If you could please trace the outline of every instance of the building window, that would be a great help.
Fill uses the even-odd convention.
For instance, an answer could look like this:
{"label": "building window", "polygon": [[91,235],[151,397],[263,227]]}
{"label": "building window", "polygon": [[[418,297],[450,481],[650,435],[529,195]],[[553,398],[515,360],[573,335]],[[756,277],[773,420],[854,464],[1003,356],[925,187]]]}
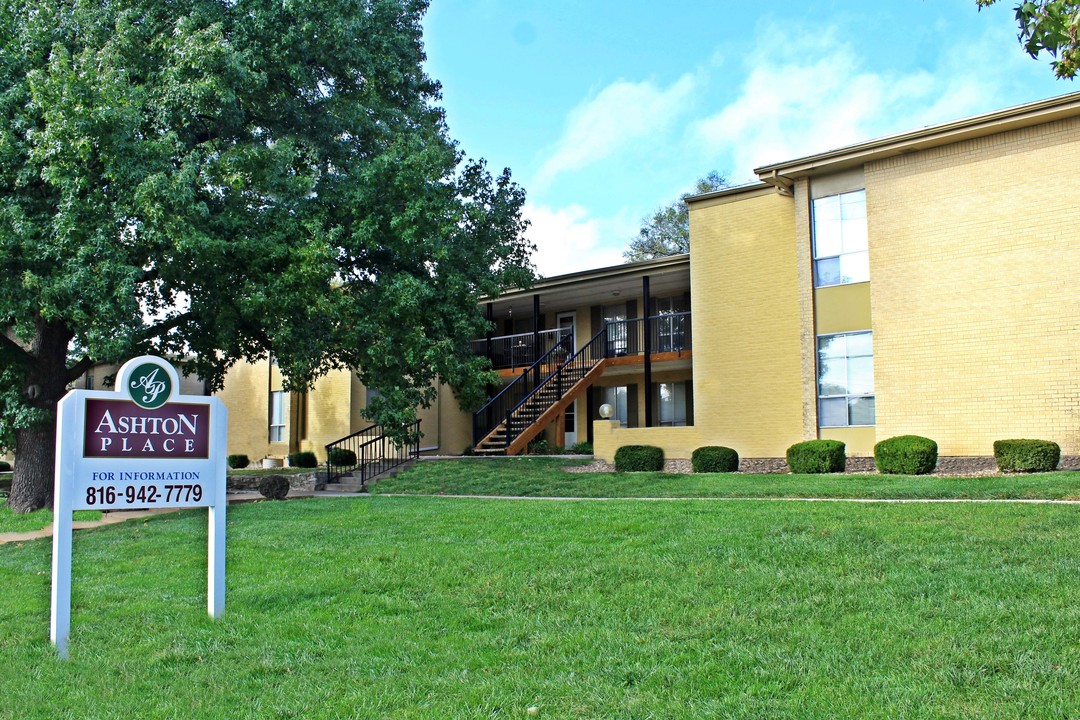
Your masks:
{"label": "building window", "polygon": [[87,390],[92,390],[94,387],[94,377],[90,374],[85,375],[84,388]]}
{"label": "building window", "polygon": [[658,418],[660,426],[684,426],[688,425],[687,404],[687,382],[675,382],[673,383],[657,383],[658,395]]}
{"label": "building window", "polygon": [[271,401],[270,424],[269,426],[271,442],[284,442],[285,438],[285,392],[280,390],[271,392]]}
{"label": "building window", "polygon": [[654,339],[654,352],[669,352],[680,351],[688,348],[687,336],[689,329],[689,317],[683,313],[689,310],[686,295],[676,297],[654,298],[652,302],[654,315],[653,325]]}
{"label": "building window", "polygon": [[628,426],[628,388],[624,386],[603,387],[603,403],[611,405],[615,411],[612,419],[617,420],[624,426]]}
{"label": "building window", "polygon": [[865,190],[813,199],[813,243],[815,287],[864,282],[869,281],[869,270]]}
{"label": "building window", "polygon": [[823,336],[818,337],[818,372],[819,392],[818,411],[820,427],[870,426],[875,425],[875,409],[872,336],[871,331]]}

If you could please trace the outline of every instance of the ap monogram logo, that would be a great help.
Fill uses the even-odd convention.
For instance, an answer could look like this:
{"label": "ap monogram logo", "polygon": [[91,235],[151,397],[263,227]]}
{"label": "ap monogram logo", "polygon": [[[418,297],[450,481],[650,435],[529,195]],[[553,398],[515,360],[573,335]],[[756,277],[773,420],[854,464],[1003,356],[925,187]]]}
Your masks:
{"label": "ap monogram logo", "polygon": [[163,405],[171,395],[172,388],[170,375],[160,366],[152,363],[145,363],[138,366],[133,372],[130,377],[128,392],[132,400],[139,406],[146,409],[154,409]]}

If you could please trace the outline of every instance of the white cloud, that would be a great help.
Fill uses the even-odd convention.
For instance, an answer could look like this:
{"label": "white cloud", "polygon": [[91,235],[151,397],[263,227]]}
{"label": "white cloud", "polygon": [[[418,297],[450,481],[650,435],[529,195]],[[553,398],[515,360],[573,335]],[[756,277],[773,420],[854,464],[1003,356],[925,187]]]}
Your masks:
{"label": "white cloud", "polygon": [[977,64],[966,68],[951,67],[952,72],[917,70],[907,73],[874,72],[866,69],[849,44],[837,41],[831,31],[793,39],[775,30],[764,35],[777,38],[750,60],[749,72],[736,98],[718,112],[694,124],[690,135],[706,152],[729,156],[734,180],[750,179],[755,167],[836,148],[880,136],[969,115],[987,108],[988,97],[995,95],[993,78],[986,78]]}
{"label": "white cloud", "polygon": [[534,188],[546,188],[561,173],[583,168],[630,148],[639,141],[650,138],[670,127],[679,116],[688,110],[699,82],[694,74],[685,74],[668,88],[661,88],[649,81],[635,82],[620,80],[609,85],[570,112],[564,132],[530,184]]}
{"label": "white cloud", "polygon": [[582,206],[574,204],[559,209],[526,204],[523,213],[532,222],[526,236],[538,248],[532,257],[540,275],[547,277],[623,263],[622,253],[637,230],[638,221],[625,212],[611,218],[592,218]]}

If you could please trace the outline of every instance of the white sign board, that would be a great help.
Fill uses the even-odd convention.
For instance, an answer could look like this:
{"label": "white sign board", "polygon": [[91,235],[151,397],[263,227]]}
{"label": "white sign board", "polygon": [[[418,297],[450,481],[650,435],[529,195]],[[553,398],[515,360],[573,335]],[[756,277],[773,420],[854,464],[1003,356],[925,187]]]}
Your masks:
{"label": "white sign board", "polygon": [[66,658],[70,627],[72,512],[79,509],[124,510],[128,509],[209,507],[208,613],[216,618],[224,611],[225,566],[226,450],[227,411],[220,400],[208,396],[179,396],[179,375],[173,366],[161,358],[144,356],[128,361],[119,370],[114,391],[71,390],[58,404],[54,518],[51,638],[60,656]]}

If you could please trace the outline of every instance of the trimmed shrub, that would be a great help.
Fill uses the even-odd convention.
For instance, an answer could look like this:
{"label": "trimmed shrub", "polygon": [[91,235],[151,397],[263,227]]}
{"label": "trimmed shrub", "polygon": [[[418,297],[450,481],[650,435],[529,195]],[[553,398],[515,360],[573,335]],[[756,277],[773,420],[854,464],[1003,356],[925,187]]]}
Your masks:
{"label": "trimmed shrub", "polygon": [[281,500],[286,497],[289,491],[290,487],[289,481],[282,475],[268,475],[259,482],[258,489],[259,493],[265,498],[275,500]]}
{"label": "trimmed shrub", "polygon": [[227,456],[227,463],[230,469],[239,469],[246,468],[250,462],[249,457],[245,454],[235,454]]}
{"label": "trimmed shrub", "polygon": [[874,448],[875,465],[881,474],[895,474],[918,475],[931,473],[937,465],[938,447],[935,441],[921,436],[913,435],[901,435],[878,442]]}
{"label": "trimmed shrub", "polygon": [[355,466],[357,463],[357,457],[354,451],[342,448],[333,448],[329,454],[329,460],[332,465],[342,467]]}
{"label": "trimmed shrub", "polygon": [[0,472],[6,472],[11,471],[12,467],[8,462],[4,461],[0,461]]}
{"label": "trimmed shrub", "polygon": [[303,468],[316,468],[319,464],[316,456],[313,452],[307,451],[300,451],[288,455],[288,459],[290,467]]}
{"label": "trimmed shrub", "polygon": [[704,446],[693,451],[691,460],[693,473],[728,473],[738,471],[739,457],[735,450],[724,446]]}
{"label": "trimmed shrub", "polygon": [[615,454],[615,470],[621,472],[653,472],[662,471],[664,466],[663,451],[660,447],[641,445],[629,445],[618,448]]}
{"label": "trimmed shrub", "polygon": [[1060,447],[1056,442],[1033,439],[1007,439],[993,442],[995,460],[1001,472],[1045,472],[1055,470],[1060,460]]}
{"label": "trimmed shrub", "polygon": [[593,444],[583,441],[581,442],[577,442],[570,446],[568,452],[572,454],[590,455],[594,454]]}
{"label": "trimmed shrub", "polygon": [[786,455],[787,463],[791,472],[797,474],[815,474],[841,472],[845,469],[845,443],[834,440],[812,440],[795,444],[788,448]]}

